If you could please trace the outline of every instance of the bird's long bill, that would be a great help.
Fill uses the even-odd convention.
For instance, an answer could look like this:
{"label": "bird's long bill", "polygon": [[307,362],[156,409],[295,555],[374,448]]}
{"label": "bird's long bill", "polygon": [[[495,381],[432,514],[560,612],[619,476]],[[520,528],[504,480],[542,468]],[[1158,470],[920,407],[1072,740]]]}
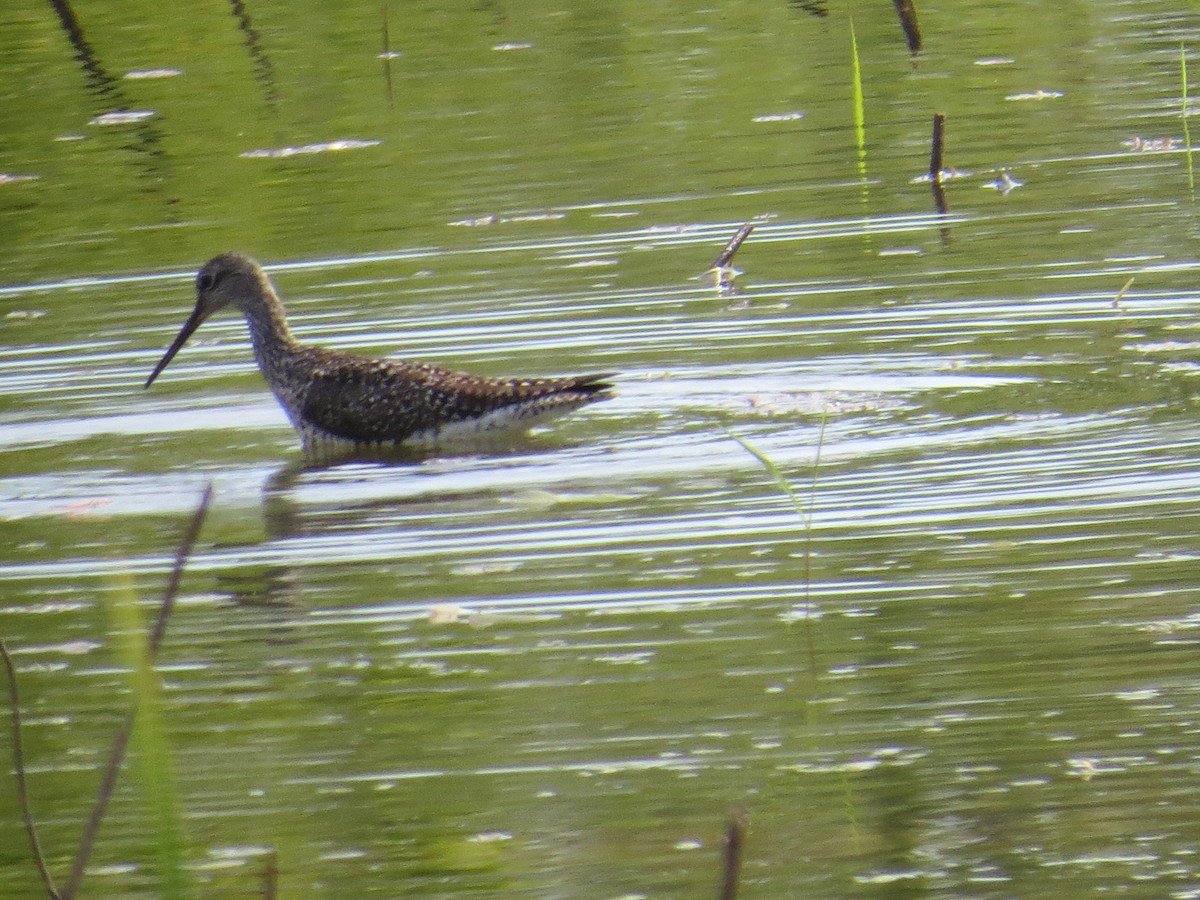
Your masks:
{"label": "bird's long bill", "polygon": [[172,343],[154,369],[144,384],[144,388],[148,388],[156,378],[166,367],[192,334],[206,318],[198,305],[191,314]]}

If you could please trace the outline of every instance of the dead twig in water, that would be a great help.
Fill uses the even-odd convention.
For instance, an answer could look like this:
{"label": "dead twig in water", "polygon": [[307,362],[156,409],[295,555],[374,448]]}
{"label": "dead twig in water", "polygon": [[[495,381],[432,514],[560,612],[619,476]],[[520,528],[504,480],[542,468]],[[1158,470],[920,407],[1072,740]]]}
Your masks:
{"label": "dead twig in water", "polygon": [[713,261],[705,273],[723,294],[732,293],[734,289],[733,280],[739,272],[731,264],[734,256],[742,244],[755,228],[754,223],[747,222],[741,226]]}
{"label": "dead twig in water", "polygon": [[18,797],[32,853],[48,895],[53,900],[60,900],[60,896],[46,865],[37,835],[29,800],[24,762],[21,728],[20,700],[15,668],[4,641],[0,638],[0,654],[7,672],[9,688],[9,700],[12,717],[14,765]]}
{"label": "dead twig in water", "polygon": [[710,269],[722,269],[729,266],[734,256],[742,244],[755,228],[754,223],[744,223],[710,265]]}
{"label": "dead twig in water", "polygon": [[[115,736],[94,805],[77,848],[68,885],[61,896],[63,900],[72,900],[78,892],[90,854],[116,784],[133,731],[137,712],[135,704]],[[177,551],[154,628],[147,642],[147,662],[152,665],[161,645],[182,577],[185,565],[197,539],[213,495],[213,488],[210,482],[204,490],[198,507],[192,518]]]}

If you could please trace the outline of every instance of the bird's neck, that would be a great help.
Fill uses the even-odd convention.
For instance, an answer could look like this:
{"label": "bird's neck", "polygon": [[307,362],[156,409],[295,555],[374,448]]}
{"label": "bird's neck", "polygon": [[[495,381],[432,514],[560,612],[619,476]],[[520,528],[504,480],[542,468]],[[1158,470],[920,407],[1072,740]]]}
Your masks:
{"label": "bird's neck", "polygon": [[280,358],[296,348],[297,344],[289,329],[282,303],[269,285],[264,285],[262,290],[243,310],[248,324],[255,355],[264,373],[278,364]]}
{"label": "bird's neck", "polygon": [[269,283],[265,283],[253,299],[243,307],[250,333],[255,357],[260,369],[270,388],[293,423],[299,425],[301,418],[299,411],[307,385],[303,378],[298,377],[297,360],[301,347],[290,332],[283,305]]}

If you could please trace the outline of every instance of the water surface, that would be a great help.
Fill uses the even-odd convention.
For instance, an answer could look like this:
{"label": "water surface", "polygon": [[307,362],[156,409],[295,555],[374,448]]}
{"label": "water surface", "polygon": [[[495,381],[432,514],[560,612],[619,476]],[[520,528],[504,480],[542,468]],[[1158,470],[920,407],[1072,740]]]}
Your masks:
{"label": "water surface", "polygon": [[[1197,548],[1195,212],[1183,148],[1179,55],[1200,42],[1197,16],[1164,2],[1067,3],[1033,16],[1023,4],[921,4],[925,50],[913,60],[890,8],[853,10],[864,85],[865,147],[854,143],[849,10],[832,4],[726,4],[668,11],[633,5],[389,9],[386,60],[380,6],[210,6],[188,17],[77,7],[73,30],[52,7],[21,0],[0,12],[6,141],[0,151],[0,334],[0,628],[22,678],[32,795],[52,870],[65,875],[111,737],[131,699],[110,601],[130,582],[148,607],[159,596],[186,519],[208,481],[217,491],[163,649],[164,716],[179,792],[186,867],[198,897],[254,893],[272,850],[285,896],[693,897],[716,893],[723,822],[732,809],[747,811],[746,897],[1197,895]],[[619,396],[503,446],[305,469],[293,433],[254,368],[243,323],[228,315],[208,322],[148,392],[140,386],[190,309],[195,269],[230,247],[267,263],[301,339],[356,352],[410,356],[494,376],[619,371]],[[94,896],[159,896],[150,806],[133,767],[115,798],[84,885]],[[0,819],[0,894],[38,895],[12,791]],[[925,175],[932,113],[947,114],[947,214],[937,214]],[[730,292],[699,276],[742,223],[755,222]],[[767,456],[792,489],[791,496],[738,440]]]}

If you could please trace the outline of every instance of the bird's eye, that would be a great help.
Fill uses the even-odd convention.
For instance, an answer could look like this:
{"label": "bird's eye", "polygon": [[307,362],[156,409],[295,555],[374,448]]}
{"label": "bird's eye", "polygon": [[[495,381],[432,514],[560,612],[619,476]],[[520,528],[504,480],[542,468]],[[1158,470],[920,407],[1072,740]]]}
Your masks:
{"label": "bird's eye", "polygon": [[205,292],[210,290],[214,287],[216,280],[212,273],[206,272],[202,272],[197,275],[196,286],[198,292]]}

